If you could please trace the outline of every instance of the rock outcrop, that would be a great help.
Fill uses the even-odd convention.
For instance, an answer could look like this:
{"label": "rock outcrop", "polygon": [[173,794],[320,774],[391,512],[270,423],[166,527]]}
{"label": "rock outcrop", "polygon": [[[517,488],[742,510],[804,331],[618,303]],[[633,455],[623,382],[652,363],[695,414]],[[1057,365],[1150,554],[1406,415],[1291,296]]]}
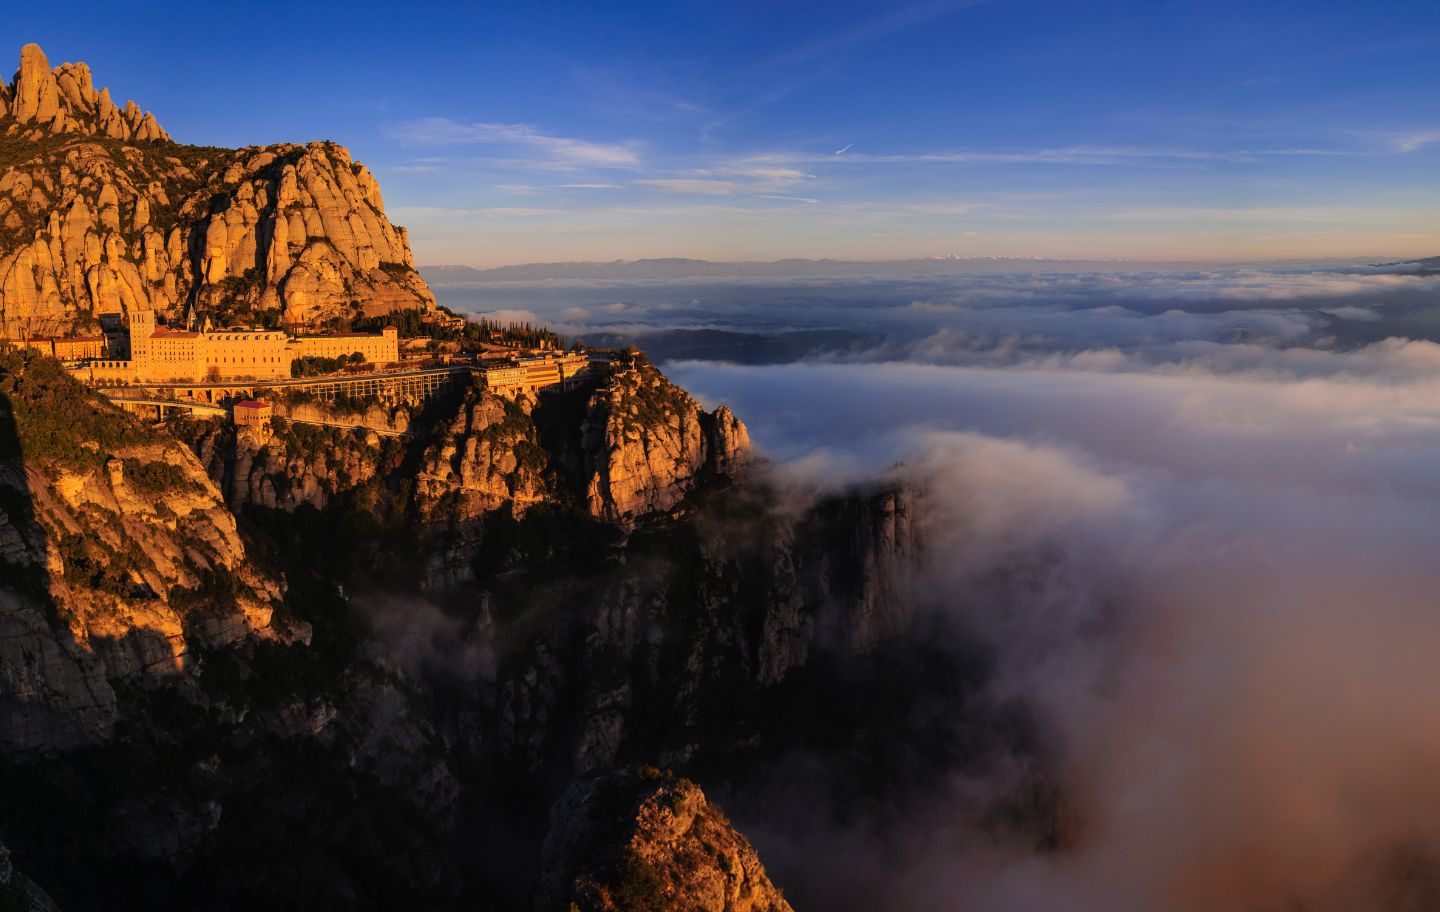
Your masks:
{"label": "rock outcrop", "polygon": [[639,909],[697,912],[790,912],[791,907],[768,877],[755,850],[693,782],[655,770],[622,770],[578,780],[555,804],[544,848],[541,879],[534,907],[537,912],[628,912]]}
{"label": "rock outcrop", "polygon": [[115,139],[140,141],[169,140],[168,135],[149,112],[142,112],[133,99],[120,108],[112,101],[108,88],[95,89],[89,67],[83,63],[66,63],[52,70],[44,53],[38,45],[26,44],[21,51],[19,68],[9,86],[0,78],[0,117],[8,117],[7,134],[37,139],[47,135],[64,134],[102,136]]}
{"label": "rock outcrop", "polygon": [[[951,621],[909,594],[922,551],[910,490],[855,490],[799,505],[779,496],[753,466],[746,426],[725,407],[707,411],[634,352],[590,388],[511,397],[476,388],[408,410],[286,400],[270,430],[177,419],[160,430],[133,420],[71,382],[55,361],[0,351],[0,799],[5,839],[70,908],[474,908],[789,911],[753,849],[693,783],[640,765],[657,764],[705,783],[741,819],[765,821],[767,846],[778,836],[763,812],[778,767],[797,762],[823,819],[885,824],[997,757],[1009,764],[1035,750],[1033,727],[985,697],[987,666],[971,645],[937,646]],[[94,325],[98,315],[140,308],[248,322],[306,322],[430,305],[401,229],[388,224],[374,178],[332,143],[228,150],[178,146],[133,105],[117,110],[78,64],[53,69],[30,47],[14,84],[0,88],[0,128],[9,133],[0,181],[0,304],[13,332],[56,332]],[[776,851],[770,865],[798,890],[793,860]]]}
{"label": "rock outcrop", "polygon": [[65,375],[57,362],[9,353],[0,368],[0,567],[0,744],[8,747],[65,746],[102,736],[116,715],[117,699],[112,685],[122,680],[183,672],[192,646],[216,646],[270,630],[273,606],[282,593],[278,583],[250,565],[235,522],[205,470],[185,446],[147,428],[96,397]]}
{"label": "rock outcrop", "polygon": [[606,384],[593,396],[582,432],[582,445],[585,453],[586,505],[593,516],[628,527],[647,514],[670,512],[690,493],[705,474],[733,475],[740,472],[749,450],[749,436],[743,424],[724,406],[712,415],[703,412],[693,398],[670,381],[641,354],[617,365]]}
{"label": "rock outcrop", "polygon": [[[225,426],[206,421],[185,421],[170,428],[188,442],[233,509],[252,505],[291,512],[304,504],[323,510],[338,496],[347,495],[394,467],[396,453],[395,440],[361,428],[350,430],[340,427],[341,415],[328,415],[338,426],[294,424],[278,419],[270,429]],[[320,406],[304,410],[317,416],[326,413]]]}
{"label": "rock outcrop", "polygon": [[99,315],[150,308],[169,318],[210,317],[216,324],[301,324],[435,306],[429,290],[414,268],[406,231],[388,222],[376,178],[335,143],[283,144],[234,150],[178,145],[132,103],[117,113],[106,92],[95,93],[84,64],[67,64],[51,71],[38,47],[26,47],[15,84],[0,91],[0,127],[15,137],[0,156],[0,308],[10,334],[56,334],[95,327]]}
{"label": "rock outcrop", "polygon": [[[574,583],[522,574],[476,581],[485,604],[501,615],[525,617],[525,624],[501,638],[523,633],[525,644],[499,665],[496,683],[496,746],[512,762],[537,770],[563,756],[568,765],[555,773],[572,775],[642,760],[681,770],[699,761],[723,768],[746,739],[751,747],[786,732],[725,727],[750,714],[761,716],[775,689],[817,657],[860,657],[905,634],[912,622],[910,588],[922,556],[910,493],[904,489],[852,494],[823,500],[794,517],[770,510],[771,493],[760,484],[691,515],[687,524],[633,535],[611,572]],[[567,707],[575,707],[573,721],[556,726]]]}
{"label": "rock outcrop", "polygon": [[525,393],[515,398],[502,397],[482,388],[470,389],[453,418],[441,421],[432,434],[433,442],[426,449],[416,483],[417,503],[422,516],[470,521],[505,506],[518,515],[543,501],[556,499],[556,488],[546,474],[550,457],[540,441],[534,418],[536,400]]}
{"label": "rock outcrop", "polygon": [[[593,390],[505,396],[476,385],[456,400],[431,407],[426,422],[417,421],[415,407],[394,412],[374,405],[364,414],[344,413],[322,403],[276,403],[277,415],[305,419],[309,427],[277,420],[275,433],[239,433],[194,423],[181,432],[234,505],[254,504],[290,510],[305,502],[317,508],[380,477],[400,486],[413,484],[412,512],[421,523],[472,523],[499,509],[518,517],[543,503],[578,507],[595,518],[630,530],[646,516],[667,516],[707,482],[739,479],[750,457],[750,439],[744,424],[726,406],[709,413],[640,356],[615,370]],[[397,457],[396,446],[416,447],[418,468]],[[316,438],[314,423],[353,427]],[[393,434],[410,434],[402,445]]]}

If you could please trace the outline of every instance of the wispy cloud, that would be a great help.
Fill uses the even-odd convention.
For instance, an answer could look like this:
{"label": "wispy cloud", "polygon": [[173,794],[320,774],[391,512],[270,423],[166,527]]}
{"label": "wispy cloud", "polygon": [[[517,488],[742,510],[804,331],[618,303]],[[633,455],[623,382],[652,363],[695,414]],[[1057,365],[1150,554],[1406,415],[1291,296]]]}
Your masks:
{"label": "wispy cloud", "polygon": [[745,187],[741,182],[730,180],[698,178],[658,178],[636,180],[634,185],[675,193],[702,195],[725,196],[742,191]]}
{"label": "wispy cloud", "polygon": [[1316,224],[1330,225],[1392,219],[1396,219],[1396,213],[1380,206],[1311,206],[1223,207],[1183,206],[1159,206],[1144,208],[1125,208],[1097,214],[1095,218],[1124,221],[1156,221],[1189,224],[1199,223]]}
{"label": "wispy cloud", "polygon": [[1234,150],[1108,145],[1072,145],[1066,146],[1026,149],[961,149],[924,152],[870,153],[847,152],[842,156],[832,152],[772,152],[749,157],[745,161],[760,164],[878,164],[973,163],[1119,166],[1161,162],[1253,162],[1266,157],[1293,156],[1349,156],[1367,154],[1358,151],[1321,148],[1289,148]]}
{"label": "wispy cloud", "polygon": [[774,166],[752,166],[748,167],[726,167],[711,169],[696,169],[679,176],[662,178],[651,178],[633,181],[634,185],[675,193],[718,196],[725,196],[748,193],[771,194],[815,180],[815,176],[799,169]]}
{"label": "wispy cloud", "polygon": [[1440,130],[1430,130],[1397,137],[1392,143],[1397,152],[1406,153],[1414,152],[1440,141]]}
{"label": "wispy cloud", "polygon": [[536,157],[526,160],[537,167],[571,169],[587,167],[610,168],[634,168],[639,166],[641,158],[632,144],[593,142],[571,137],[558,136],[543,132],[533,125],[480,122],[465,123],[446,118],[432,117],[409,121],[393,126],[389,132],[392,137],[408,145],[448,146],[457,145],[490,145],[528,151]]}
{"label": "wispy cloud", "polygon": [[757,68],[768,87],[744,106],[712,118],[703,129],[706,134],[738,120],[759,109],[775,103],[801,88],[827,76],[844,57],[852,51],[968,7],[980,5],[991,0],[931,0],[901,8],[797,45],[763,63]]}
{"label": "wispy cloud", "polygon": [[979,5],[989,0],[933,0],[929,2],[910,5],[867,20],[849,28],[831,33],[797,46],[771,60],[770,65],[776,67],[800,66],[818,61],[831,60],[865,45],[881,40],[968,7]]}

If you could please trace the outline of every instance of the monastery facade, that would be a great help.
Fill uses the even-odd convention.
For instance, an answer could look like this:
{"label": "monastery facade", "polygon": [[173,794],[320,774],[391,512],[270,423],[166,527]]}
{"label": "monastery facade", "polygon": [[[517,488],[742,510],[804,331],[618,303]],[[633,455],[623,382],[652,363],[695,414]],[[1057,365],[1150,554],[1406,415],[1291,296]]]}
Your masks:
{"label": "monastery facade", "polygon": [[489,389],[504,395],[525,391],[536,391],[555,388],[570,389],[578,385],[591,370],[591,361],[586,355],[570,353],[548,353],[543,355],[515,358],[484,365],[477,372]]}
{"label": "monastery facade", "polygon": [[304,357],[343,357],[359,351],[369,363],[386,364],[399,361],[398,330],[387,326],[381,333],[291,337],[283,331],[254,329],[193,330],[156,326],[154,312],[137,310],[128,314],[126,330],[116,329],[107,334],[109,359],[92,357],[71,370],[90,383],[150,383],[216,381],[243,379],[282,379],[290,377],[293,360]]}
{"label": "monastery facade", "polygon": [[294,358],[307,357],[340,358],[349,356],[357,352],[364,356],[366,361],[379,364],[391,363],[399,360],[399,348],[398,331],[393,327],[386,327],[379,333],[345,333],[330,335],[298,336],[291,340]]}
{"label": "monastery facade", "polygon": [[36,338],[24,339],[19,342],[20,346],[63,360],[73,360],[105,357],[107,353],[107,338],[101,334],[88,336]]}

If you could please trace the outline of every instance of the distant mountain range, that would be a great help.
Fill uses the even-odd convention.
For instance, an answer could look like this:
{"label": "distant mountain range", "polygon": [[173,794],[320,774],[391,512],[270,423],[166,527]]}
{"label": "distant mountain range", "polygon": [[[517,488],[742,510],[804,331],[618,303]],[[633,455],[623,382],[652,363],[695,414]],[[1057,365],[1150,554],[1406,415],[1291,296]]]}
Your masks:
{"label": "distant mountain range", "polygon": [[1440,256],[1390,262],[1384,262],[1372,264],[1376,268],[1412,267],[1404,269],[1405,273],[1425,275],[1440,272]]}
{"label": "distant mountain range", "polygon": [[725,262],[680,258],[653,258],[599,262],[565,262],[518,264],[482,269],[461,265],[420,266],[418,271],[432,285],[456,285],[487,282],[561,280],[639,280],[717,278],[785,278],[892,275],[1039,272],[1129,272],[1245,265],[1288,266],[1348,263],[1352,260],[1280,260],[1244,264],[1213,261],[1171,261],[1021,257],[943,257],[866,261],[827,259],[784,259],[772,261]]}

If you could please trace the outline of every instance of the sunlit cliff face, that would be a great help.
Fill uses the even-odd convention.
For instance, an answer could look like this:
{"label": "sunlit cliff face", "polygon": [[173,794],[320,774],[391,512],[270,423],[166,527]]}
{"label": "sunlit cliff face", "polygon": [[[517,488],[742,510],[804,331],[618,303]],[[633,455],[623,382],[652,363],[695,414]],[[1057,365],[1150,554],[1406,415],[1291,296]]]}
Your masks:
{"label": "sunlit cliff face", "polygon": [[947,830],[945,814],[918,822],[890,887],[895,907],[917,909],[1330,909],[1434,907],[1440,887],[1440,561],[1440,344],[1399,338],[1335,349],[1306,336],[1230,343],[1164,335],[1163,323],[1202,317],[1087,314],[1080,319],[1126,321],[1125,335],[1152,329],[1147,342],[1106,345],[1101,331],[1060,350],[951,347],[945,359],[803,363],[757,369],[695,362],[670,366],[677,382],[748,417],[757,442],[787,463],[784,471],[822,485],[894,471],[924,487],[932,609],[951,612],[994,644],[1004,661],[993,685],[996,700],[1020,696],[1045,719],[1058,750],[1063,793],[1075,820],[1073,845],[1049,855],[1002,847]]}

